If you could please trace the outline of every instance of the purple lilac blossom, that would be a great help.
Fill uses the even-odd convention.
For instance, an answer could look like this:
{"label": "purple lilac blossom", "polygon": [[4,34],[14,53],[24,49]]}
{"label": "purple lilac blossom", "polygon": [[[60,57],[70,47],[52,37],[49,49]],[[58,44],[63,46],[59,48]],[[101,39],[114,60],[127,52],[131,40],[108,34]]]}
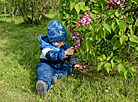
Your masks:
{"label": "purple lilac blossom", "polygon": [[[111,6],[114,6],[115,8],[119,8],[119,9],[125,9],[123,8],[123,4],[124,4],[125,0],[107,0],[108,5],[105,6],[105,10],[109,9]],[[108,6],[108,5],[110,5]],[[110,6],[110,7],[109,6]]]}
{"label": "purple lilac blossom", "polygon": [[[89,16],[90,12],[88,14],[86,13],[85,12],[84,16],[80,15],[81,19],[78,19],[78,22],[76,23],[76,27],[78,27],[82,25],[82,26],[87,25],[91,25],[89,24],[93,21],[91,21],[91,17]],[[74,49],[76,49],[79,45],[80,47],[80,41],[84,39],[80,37],[82,35],[76,35],[77,33],[77,31],[71,30],[71,25],[70,27],[70,32],[72,33],[71,36],[73,37],[70,37],[75,39],[75,41],[73,45]]]}

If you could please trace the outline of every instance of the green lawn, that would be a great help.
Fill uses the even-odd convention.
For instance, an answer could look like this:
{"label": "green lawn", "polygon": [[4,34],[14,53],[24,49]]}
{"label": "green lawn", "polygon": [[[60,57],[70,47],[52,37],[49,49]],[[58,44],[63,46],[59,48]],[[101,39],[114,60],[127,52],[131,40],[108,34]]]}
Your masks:
{"label": "green lawn", "polygon": [[39,60],[39,59],[41,52],[39,49],[38,44],[38,39],[37,41],[38,36],[46,33],[46,29],[47,23],[50,21],[47,21],[41,25],[35,26],[29,26],[25,27],[23,24],[19,24],[23,21],[21,17],[19,17],[15,18],[15,23],[10,23],[11,17],[7,18],[7,22],[4,22],[4,18],[1,17],[0,24],[0,77],[0,102],[137,102],[138,100],[138,78],[137,74],[134,75],[136,75],[134,79],[128,78],[128,80],[125,80],[125,78],[120,76],[117,74],[113,75],[109,75],[102,72],[99,72],[93,71],[88,75],[84,73],[77,70],[74,70],[72,74],[68,77],[66,78],[62,77],[55,86],[54,84],[47,93],[47,97],[41,98],[38,94],[35,88],[36,76],[36,66]]}

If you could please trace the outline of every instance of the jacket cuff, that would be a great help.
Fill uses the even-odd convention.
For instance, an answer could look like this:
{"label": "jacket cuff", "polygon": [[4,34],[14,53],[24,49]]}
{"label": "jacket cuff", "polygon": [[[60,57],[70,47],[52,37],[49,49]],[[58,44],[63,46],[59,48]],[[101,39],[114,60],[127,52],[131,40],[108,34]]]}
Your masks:
{"label": "jacket cuff", "polygon": [[64,59],[69,57],[65,54],[65,50],[64,52],[63,59]]}

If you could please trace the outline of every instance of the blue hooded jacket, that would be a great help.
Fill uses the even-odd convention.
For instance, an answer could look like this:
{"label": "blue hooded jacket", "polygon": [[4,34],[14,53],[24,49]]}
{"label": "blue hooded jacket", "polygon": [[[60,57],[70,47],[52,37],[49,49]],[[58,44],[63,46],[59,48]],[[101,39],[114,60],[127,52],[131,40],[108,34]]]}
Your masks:
{"label": "blue hooded jacket", "polygon": [[[42,53],[40,57],[40,59],[46,61],[44,62],[52,66],[53,68],[58,69],[62,68],[62,66],[65,62],[65,60],[66,60],[71,63],[73,63],[73,65],[76,65],[77,62],[75,57],[73,58],[74,57],[72,56],[65,56],[65,55],[64,51],[68,49],[68,43],[65,42],[60,48],[56,47],[53,45],[52,44],[48,39],[47,35],[43,35],[38,37],[39,43],[39,47],[42,51]],[[74,59],[72,60],[70,59],[72,58]]]}

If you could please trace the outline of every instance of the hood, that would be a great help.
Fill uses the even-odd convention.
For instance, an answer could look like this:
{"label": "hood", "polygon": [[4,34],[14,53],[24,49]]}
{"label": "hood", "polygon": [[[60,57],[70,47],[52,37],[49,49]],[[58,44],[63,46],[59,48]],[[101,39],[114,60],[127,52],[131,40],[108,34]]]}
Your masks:
{"label": "hood", "polygon": [[[46,35],[42,35],[38,37],[39,43],[39,49],[43,50],[42,49],[44,48],[49,47],[51,46],[53,49],[53,47],[52,43],[48,40],[48,36]],[[62,46],[62,48],[66,49],[64,50],[68,49],[68,43],[65,42]]]}
{"label": "hood", "polygon": [[48,46],[52,46],[48,39],[47,35],[42,35],[38,37],[39,43],[39,49],[41,49],[41,50],[46,47]]}

